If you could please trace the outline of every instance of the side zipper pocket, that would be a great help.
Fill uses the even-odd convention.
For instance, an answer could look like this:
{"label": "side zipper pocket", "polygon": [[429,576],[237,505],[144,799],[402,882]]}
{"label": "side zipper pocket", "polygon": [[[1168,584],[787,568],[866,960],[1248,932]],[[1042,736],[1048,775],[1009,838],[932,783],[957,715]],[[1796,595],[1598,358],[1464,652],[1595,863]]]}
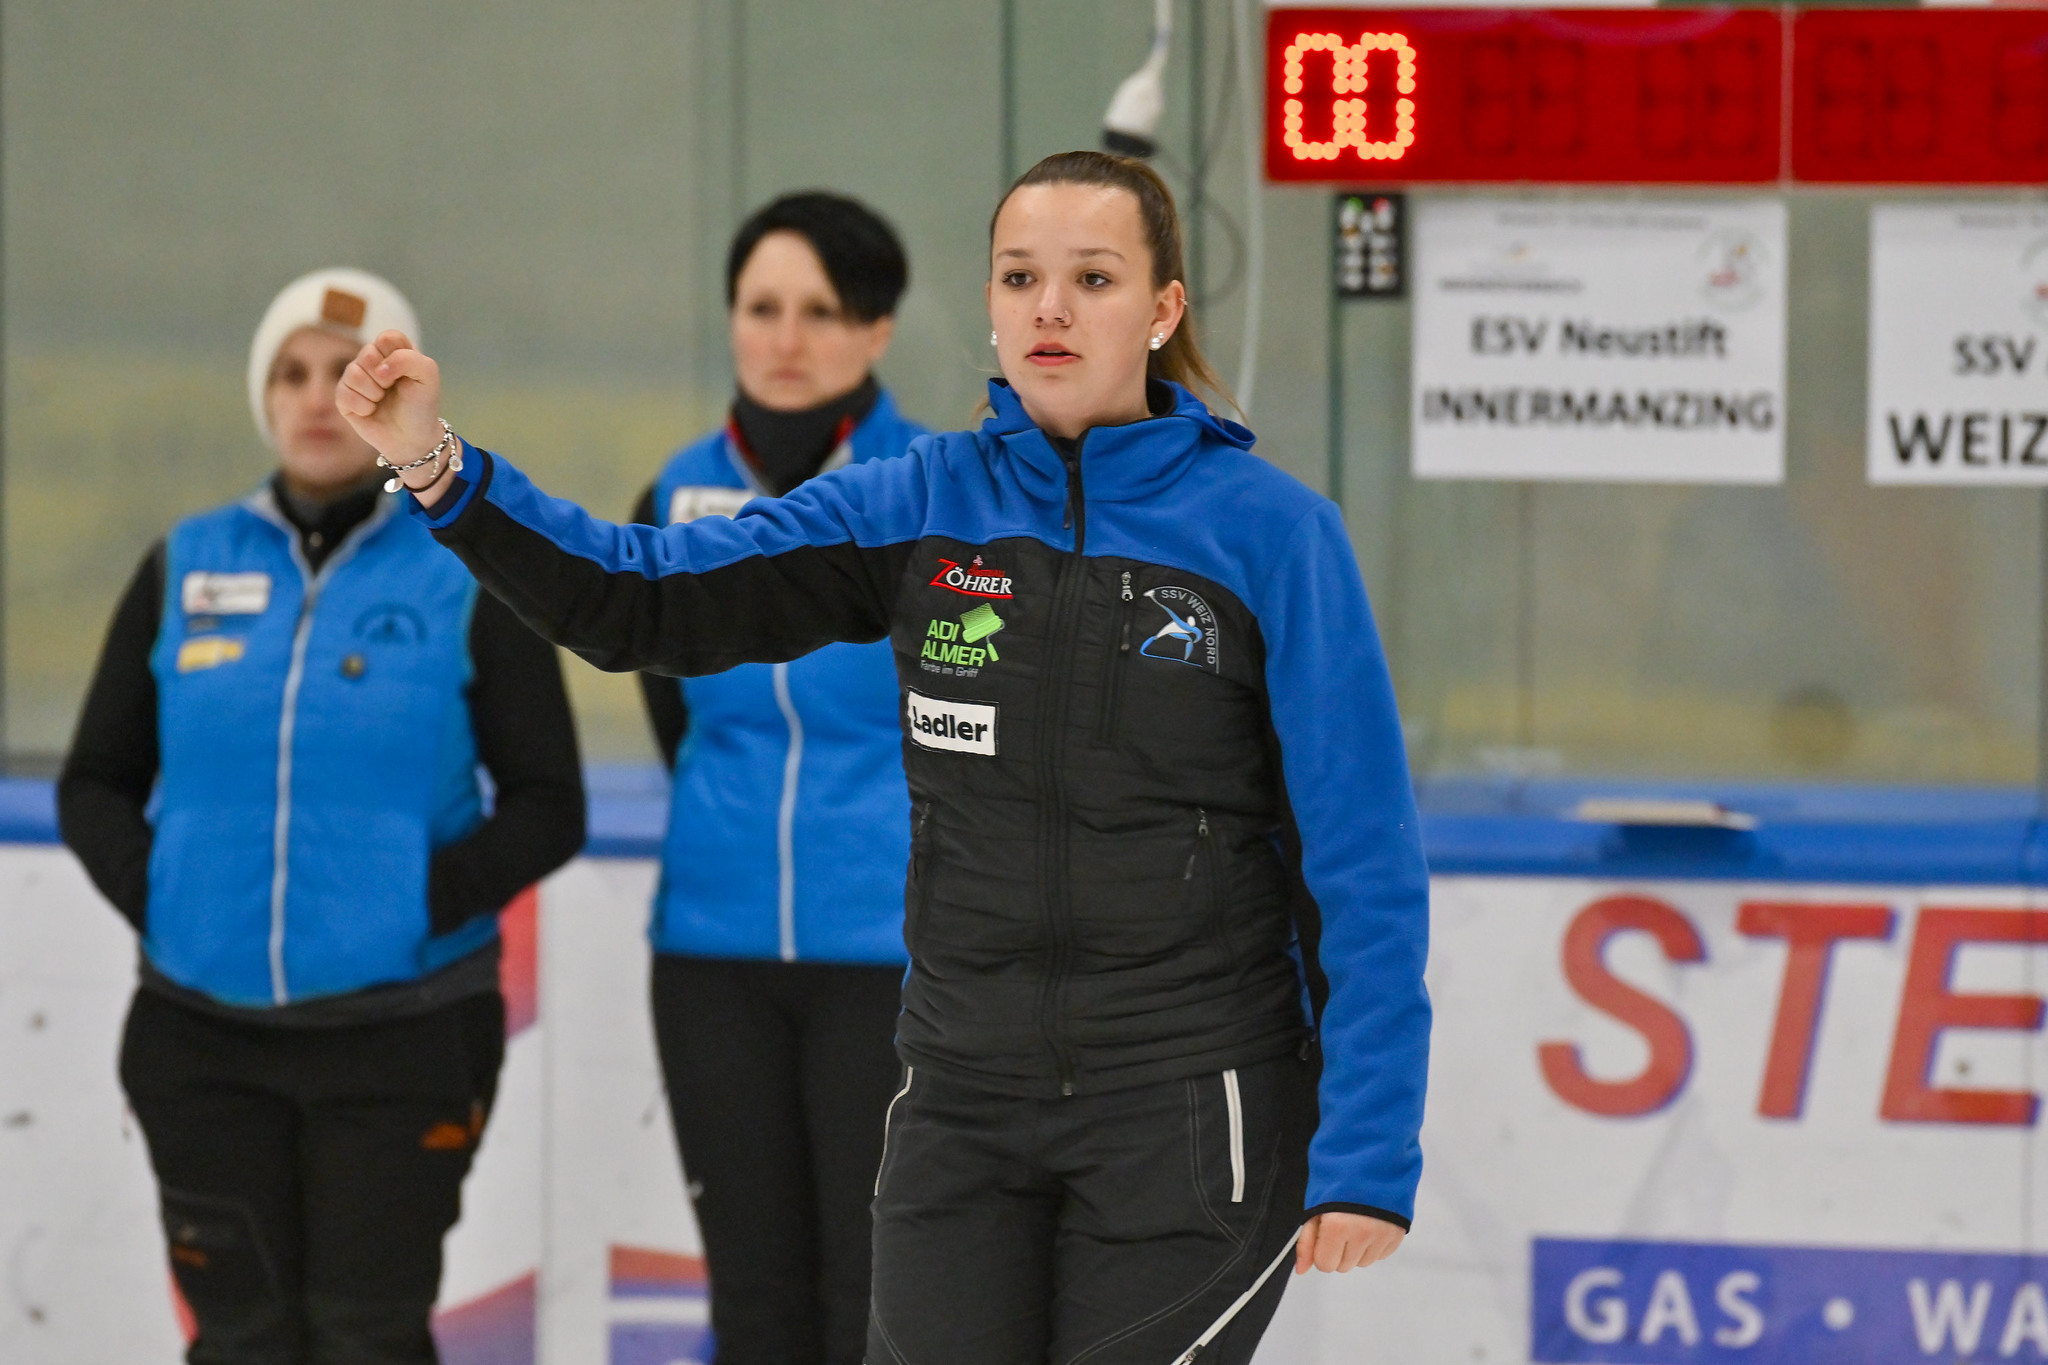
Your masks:
{"label": "side zipper pocket", "polygon": [[[885,1114],[884,1140],[881,1158],[874,1186],[874,1195],[879,1196],[882,1179],[882,1174],[886,1167],[889,1140],[894,1111],[898,1103],[909,1093],[914,1077],[914,1067],[906,1067],[904,1084],[892,1099]],[[1238,1183],[1241,1190],[1241,1176]],[[1234,1073],[1232,1075],[1234,1085]]]}
{"label": "side zipper pocket", "polygon": [[1131,646],[1131,604],[1134,600],[1131,570],[1121,572],[1119,596],[1112,618],[1102,686],[1102,697],[1098,719],[1097,744],[1106,746],[1114,743]]}
{"label": "side zipper pocket", "polygon": [[1207,852],[1211,832],[1205,808],[1198,808],[1198,824],[1196,834],[1196,843],[1189,855],[1183,877],[1184,882],[1191,882],[1195,876],[1198,860],[1204,860]]}
{"label": "side zipper pocket", "polygon": [[1233,1068],[1222,1072],[1228,1116],[1229,1152],[1232,1177],[1231,1203],[1243,1203],[1246,1181],[1243,1129],[1243,1110],[1237,1070]]}
{"label": "side zipper pocket", "polygon": [[911,931],[922,917],[929,900],[928,864],[929,860],[927,829],[933,803],[927,800],[919,810],[912,837],[909,876],[910,887],[904,931],[906,949],[910,944]]}
{"label": "side zipper pocket", "polygon": [[1230,931],[1228,907],[1220,885],[1221,875],[1212,828],[1205,809],[1199,808],[1195,843],[1184,869],[1183,882],[1193,883],[1199,870],[1202,880],[1202,893],[1205,903],[1198,906],[1208,930],[1222,947],[1233,964],[1238,960],[1235,943]]}
{"label": "side zipper pocket", "polygon": [[933,802],[927,800],[921,807],[913,830],[912,845],[912,876],[922,881],[926,857],[926,829],[930,816]]}

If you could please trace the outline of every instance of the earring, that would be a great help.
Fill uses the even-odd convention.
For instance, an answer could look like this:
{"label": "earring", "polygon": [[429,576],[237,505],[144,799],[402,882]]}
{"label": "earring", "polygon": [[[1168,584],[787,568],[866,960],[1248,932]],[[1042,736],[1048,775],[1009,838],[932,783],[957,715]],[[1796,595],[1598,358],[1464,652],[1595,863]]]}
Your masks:
{"label": "earring", "polygon": [[992,329],[990,336],[990,342],[991,346],[996,346],[998,343],[997,333]]}
{"label": "earring", "polygon": [[1149,350],[1156,351],[1162,348],[1165,342],[1165,337],[1163,333],[1153,335],[1149,343]]}

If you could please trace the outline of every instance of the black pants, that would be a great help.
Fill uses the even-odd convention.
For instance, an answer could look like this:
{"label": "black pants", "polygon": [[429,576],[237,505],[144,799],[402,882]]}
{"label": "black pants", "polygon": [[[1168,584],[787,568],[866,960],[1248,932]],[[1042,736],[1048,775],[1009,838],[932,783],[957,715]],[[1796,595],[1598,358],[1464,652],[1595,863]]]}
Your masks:
{"label": "black pants", "polygon": [[425,1015],[381,1023],[317,1029],[246,1024],[200,1013],[145,989],[132,1002],[121,1051],[120,1078],[147,1141],[158,1184],[173,1273],[199,1327],[186,1359],[193,1365],[429,1365],[437,1359],[428,1321],[441,1275],[443,1237],[459,1216],[459,1193],[490,1107],[503,1054],[504,1003],[496,993],[464,999]]}
{"label": "black pants", "polygon": [[673,1122],[706,1254],[717,1365],[859,1365],[866,1337],[870,1275],[870,1201],[881,1156],[884,1118],[901,1073],[892,1048],[903,972],[897,967],[701,959],[657,954],[652,977],[653,1017]]}
{"label": "black pants", "polygon": [[[869,1365],[1169,1365],[1258,1280],[1302,1224],[1308,1147],[1316,1114],[1313,1064],[1290,1057],[1235,1070],[1090,1097],[1030,1100],[999,1096],[913,1068],[889,1119],[886,1154],[875,1208],[875,1265]],[[1292,1271],[1284,1264],[1200,1355],[1200,1365],[1240,1365],[1249,1361]]]}

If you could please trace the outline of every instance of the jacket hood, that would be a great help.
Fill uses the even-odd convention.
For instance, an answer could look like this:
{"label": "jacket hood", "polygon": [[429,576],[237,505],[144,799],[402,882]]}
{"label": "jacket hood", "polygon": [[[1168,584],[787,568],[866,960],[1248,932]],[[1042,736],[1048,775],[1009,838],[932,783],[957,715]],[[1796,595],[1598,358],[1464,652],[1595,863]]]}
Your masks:
{"label": "jacket hood", "polygon": [[[1148,403],[1156,415],[1125,425],[1091,428],[1081,440],[1082,484],[1090,500],[1127,501],[1148,496],[1176,482],[1201,455],[1219,447],[1248,452],[1257,439],[1249,429],[1217,416],[1187,389],[1171,381],[1148,380]],[[1056,500],[1065,495],[1066,475],[1062,458],[1026,412],[1014,389],[1005,380],[991,379],[988,392],[991,414],[980,427],[980,436],[996,443],[1019,464],[1019,479],[1038,495]]]}

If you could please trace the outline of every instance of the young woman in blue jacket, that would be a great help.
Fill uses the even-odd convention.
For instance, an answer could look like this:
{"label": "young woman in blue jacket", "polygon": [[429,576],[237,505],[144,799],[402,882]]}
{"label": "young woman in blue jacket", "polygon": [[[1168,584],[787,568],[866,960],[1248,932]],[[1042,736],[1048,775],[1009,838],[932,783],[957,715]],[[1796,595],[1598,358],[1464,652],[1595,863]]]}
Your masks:
{"label": "young woman in blue jacket", "polygon": [[139,981],[122,1042],[119,1077],[148,1142],[174,1277],[196,1323],[192,1365],[271,1365],[346,1361],[429,1365],[437,1358],[428,1320],[439,1287],[442,1245],[495,1093],[504,1029],[496,913],[520,891],[568,859],[584,840],[584,806],[576,743],[556,656],[382,490],[374,453],[336,413],[334,380],[368,335],[414,324],[411,306],[386,280],[333,268],[290,283],[268,308],[251,347],[247,390],[258,433],[277,450],[277,472],[241,500],[183,521],[148,552],[117,608],[57,789],[61,831],[97,886],[140,935]]}
{"label": "young woman in blue jacket", "polygon": [[[785,663],[748,663],[700,677],[641,676],[656,743],[674,775],[667,840],[653,914],[652,1012],[673,1122],[707,1257],[718,1365],[854,1365],[866,1343],[871,1257],[870,1201],[887,1107],[900,1079],[893,1044],[904,966],[902,923],[909,804],[901,760],[894,665],[887,643],[837,643]],[[641,498],[633,519],[661,527],[734,514],[751,498],[784,496],[821,472],[900,456],[922,430],[902,418],[871,372],[886,351],[908,268],[889,224],[855,200],[818,192],[785,195],[754,213],[735,234],[727,258],[727,298],[737,389],[727,424],[677,453]]]}
{"label": "young woman in blue jacket", "polygon": [[400,335],[379,336],[344,373],[341,408],[403,472],[435,534],[538,629],[604,666],[699,674],[737,661],[795,658],[828,641],[889,638],[894,650],[912,811],[900,1086],[878,1181],[869,1365],[1149,1365],[1248,1362],[1286,1281],[1279,1267],[1348,1271],[1394,1251],[1414,1211],[1430,1016],[1426,993],[1427,881],[1394,697],[1353,554],[1337,508],[1251,453],[1252,433],[1216,417],[1184,385],[1209,378],[1187,324],[1178,226],[1167,189],[1142,163],[1083,151],[1048,158],[1021,177],[994,215],[987,299],[1001,372],[980,430],[919,439],[906,458],[837,471],[731,519],[660,528],[609,525],[540,492],[506,461],[464,445],[461,472],[436,455],[439,370]]}

